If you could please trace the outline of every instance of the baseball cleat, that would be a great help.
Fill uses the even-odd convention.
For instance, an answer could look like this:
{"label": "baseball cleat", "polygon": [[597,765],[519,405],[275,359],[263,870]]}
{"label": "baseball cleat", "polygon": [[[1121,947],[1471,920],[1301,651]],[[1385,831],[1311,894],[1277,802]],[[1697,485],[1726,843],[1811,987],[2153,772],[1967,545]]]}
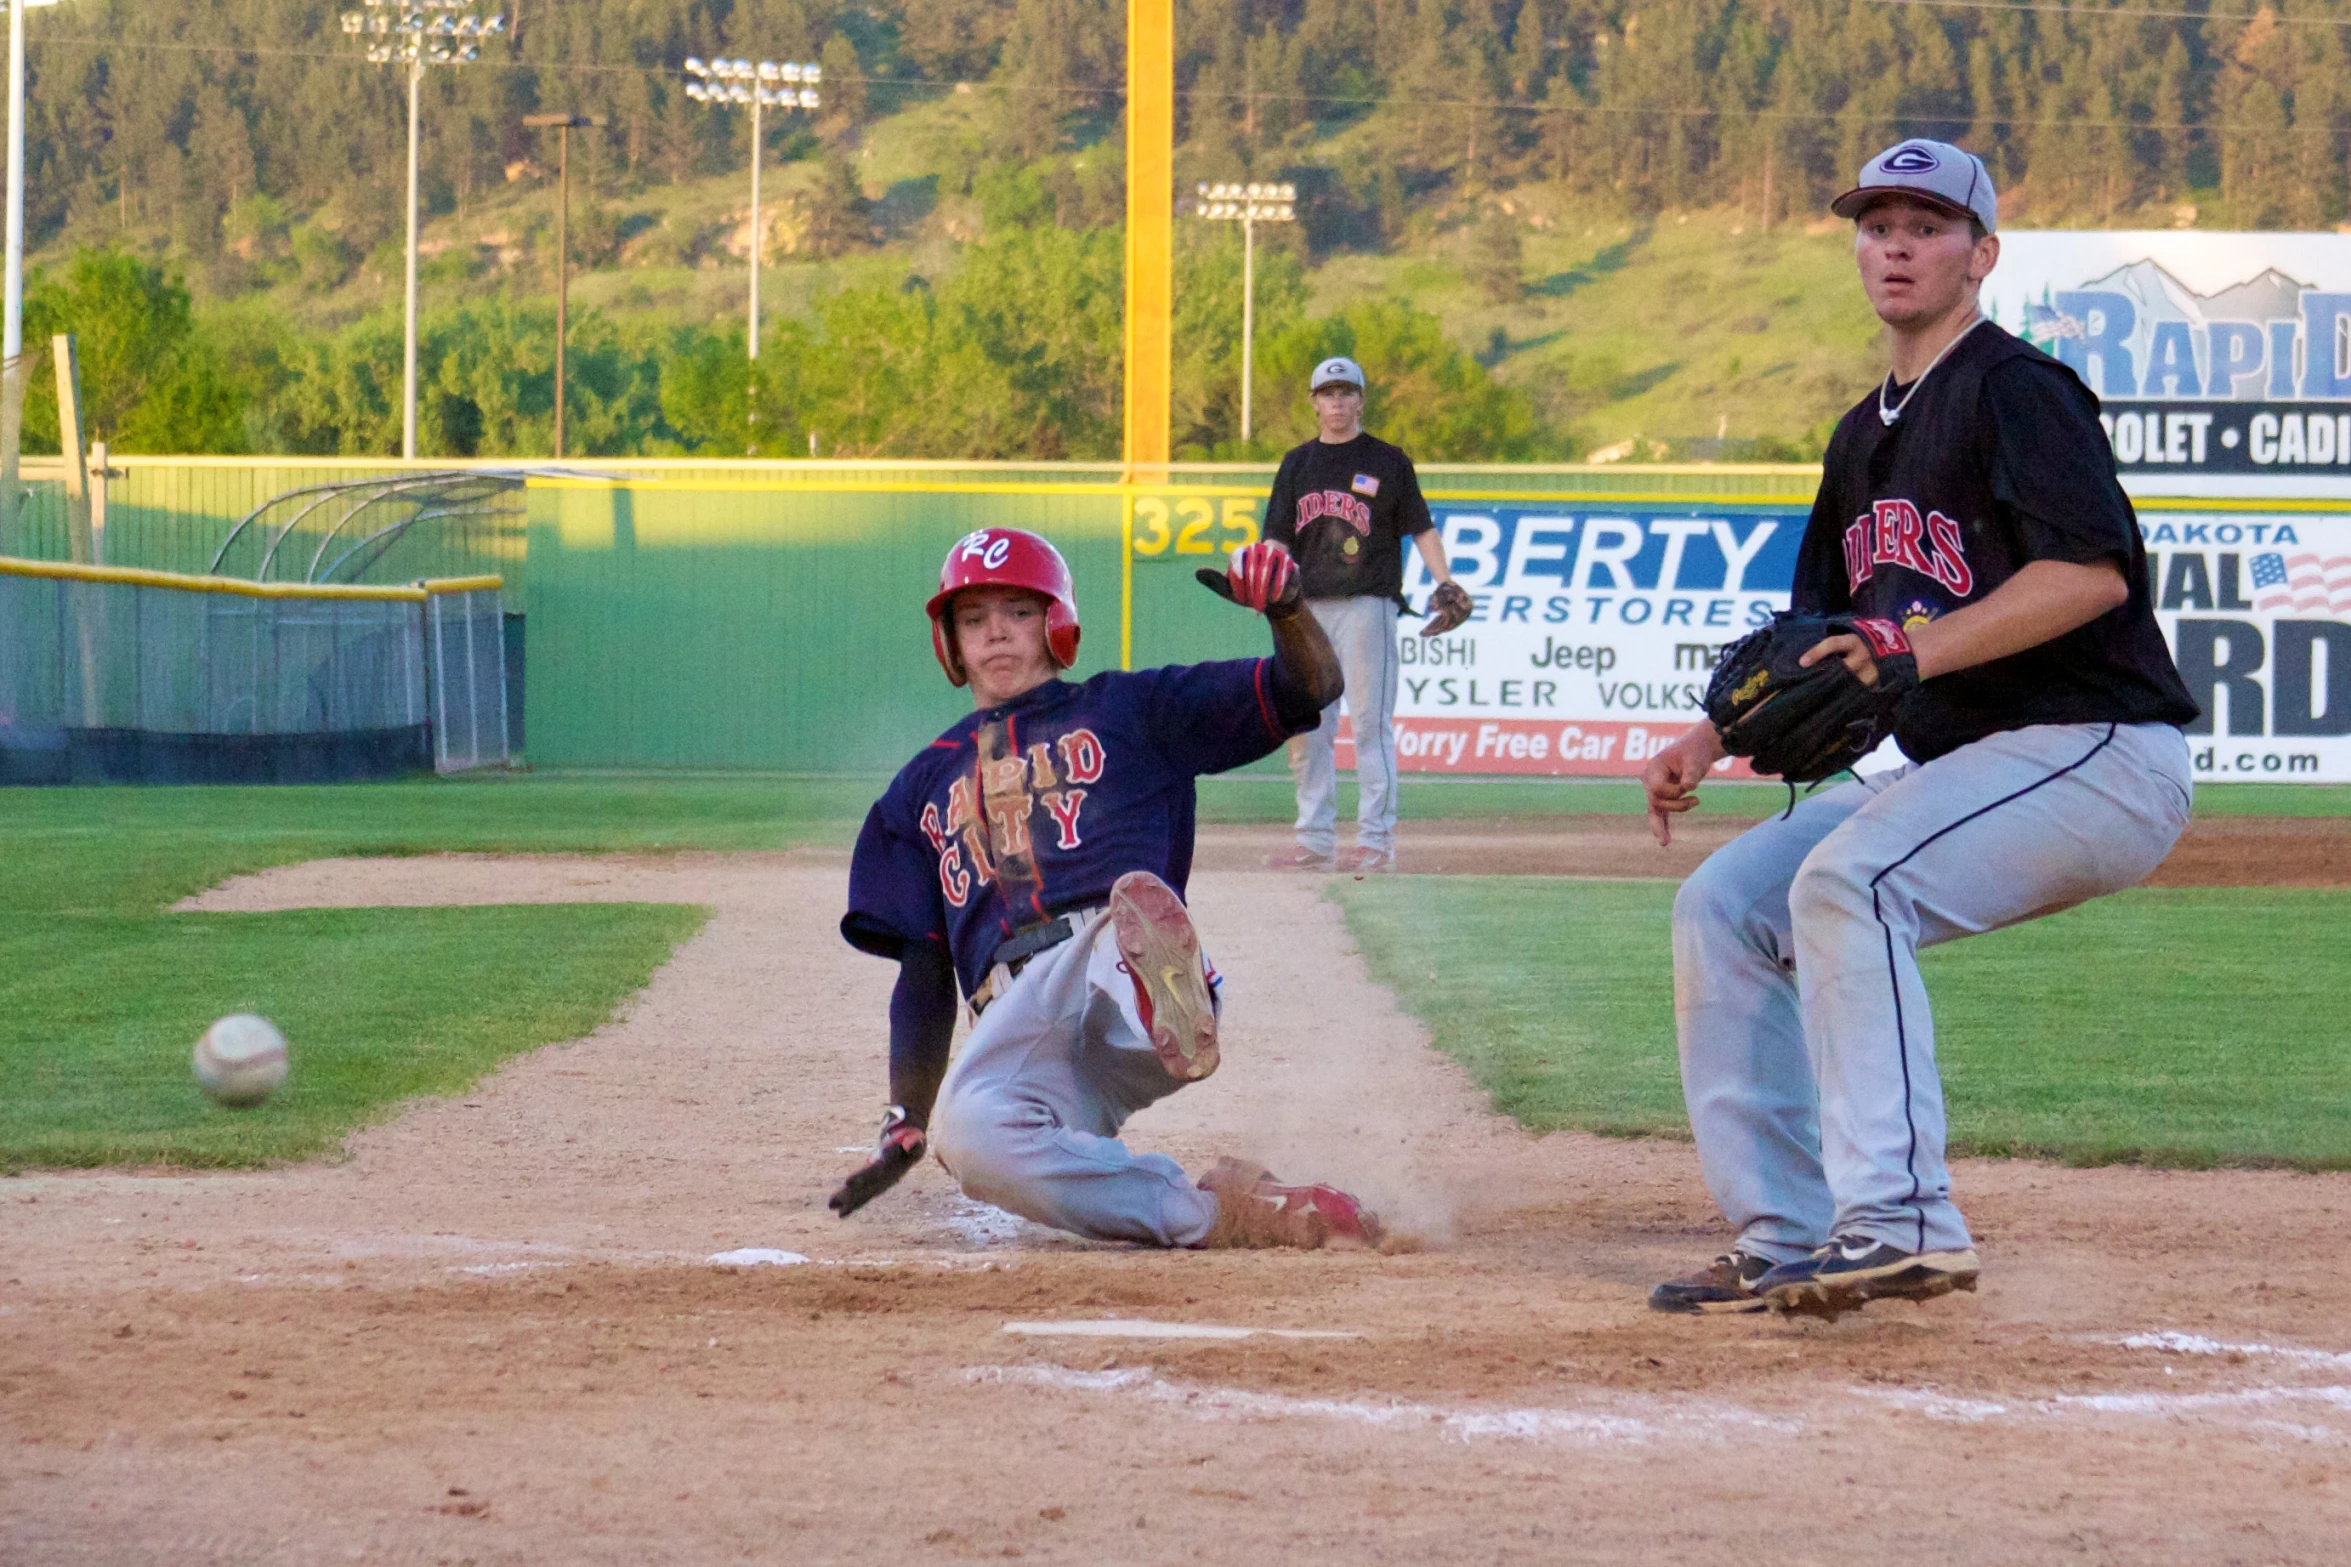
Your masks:
{"label": "baseball cleat", "polygon": [[1302,846],[1265,856],[1262,862],[1266,869],[1281,871],[1312,872],[1327,872],[1334,868],[1333,855],[1320,853]]}
{"label": "baseball cleat", "polygon": [[1821,1315],[1832,1318],[1877,1299],[1927,1300],[1958,1290],[1976,1290],[1981,1262],[1973,1249],[1911,1253],[1862,1235],[1834,1238],[1807,1258],[1774,1267],[1754,1284],[1755,1291],[1773,1309],[1784,1313]]}
{"label": "baseball cleat", "polygon": [[1140,1020],[1165,1070],[1180,1083],[1201,1080],[1218,1066],[1218,1020],[1196,934],[1183,903],[1168,885],[1147,871],[1125,873],[1112,888],[1107,904],[1120,954],[1134,984]]}
{"label": "baseball cleat", "polygon": [[1763,1312],[1768,1305],[1756,1291],[1755,1283],[1773,1268],[1771,1260],[1735,1249],[1715,1259],[1707,1268],[1659,1284],[1649,1296],[1648,1305],[1654,1311],[1681,1314],[1722,1314]]}
{"label": "baseball cleat", "polygon": [[1209,1233],[1199,1244],[1205,1248],[1267,1249],[1272,1248],[1319,1249],[1327,1246],[1372,1247],[1383,1234],[1378,1218],[1351,1195],[1329,1185],[1282,1185],[1261,1165],[1221,1156],[1199,1179],[1200,1188],[1218,1197],[1218,1215]]}
{"label": "baseball cleat", "polygon": [[1391,873],[1397,868],[1394,852],[1355,846],[1338,855],[1337,869],[1360,879],[1369,874]]}

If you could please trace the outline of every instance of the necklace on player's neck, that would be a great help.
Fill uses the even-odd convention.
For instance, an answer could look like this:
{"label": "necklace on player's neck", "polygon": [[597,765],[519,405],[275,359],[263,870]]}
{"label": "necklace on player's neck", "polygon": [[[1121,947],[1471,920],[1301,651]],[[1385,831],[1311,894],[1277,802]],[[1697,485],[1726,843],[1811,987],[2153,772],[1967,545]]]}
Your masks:
{"label": "necklace on player's neck", "polygon": [[1889,372],[1878,393],[1878,413],[1882,423],[1889,427],[1893,425],[1931,372],[1986,318],[1979,313],[1941,349],[1912,382],[1899,401],[1889,408],[1886,401],[1887,394],[1893,384],[1893,373]]}

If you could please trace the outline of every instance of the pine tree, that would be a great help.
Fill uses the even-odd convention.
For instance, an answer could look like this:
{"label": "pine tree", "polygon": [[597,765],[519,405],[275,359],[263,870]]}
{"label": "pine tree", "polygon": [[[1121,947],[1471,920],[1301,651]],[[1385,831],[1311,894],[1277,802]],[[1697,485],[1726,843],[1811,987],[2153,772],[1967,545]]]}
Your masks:
{"label": "pine tree", "polygon": [[854,44],[845,34],[835,32],[826,42],[819,56],[823,77],[821,88],[823,123],[836,135],[852,129],[863,123],[868,113],[869,95],[865,72]]}
{"label": "pine tree", "polygon": [[2191,64],[2180,32],[2172,31],[2159,66],[2152,113],[2161,150],[2157,167],[2157,186],[2159,199],[2176,200],[2185,196],[2190,186],[2189,157],[2191,142]]}
{"label": "pine tree", "polygon": [[218,207],[230,206],[255,190],[255,165],[248,124],[242,112],[230,104],[225,92],[217,82],[205,85],[197,98],[194,124],[189,137],[189,150],[195,157],[207,193]]}
{"label": "pine tree", "polygon": [[1475,231],[1470,271],[1489,303],[1512,304],[1524,297],[1522,234],[1518,221],[1495,206],[1486,210]]}

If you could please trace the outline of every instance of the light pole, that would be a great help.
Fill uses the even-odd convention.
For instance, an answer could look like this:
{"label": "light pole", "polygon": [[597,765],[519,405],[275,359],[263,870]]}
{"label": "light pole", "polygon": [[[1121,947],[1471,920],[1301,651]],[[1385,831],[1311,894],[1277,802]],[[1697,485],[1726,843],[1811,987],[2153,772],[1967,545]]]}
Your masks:
{"label": "light pole", "polygon": [[1241,222],[1244,235],[1244,296],[1240,436],[1244,443],[1251,439],[1253,375],[1253,284],[1254,228],[1258,222],[1294,222],[1295,185],[1253,183],[1199,183],[1195,213],[1203,219]]}
{"label": "light pole", "polygon": [[565,448],[566,369],[568,264],[567,218],[568,214],[568,137],[571,128],[597,128],[606,125],[604,117],[567,114],[528,114],[522,123],[531,128],[559,128],[559,197],[557,233],[558,267],[558,309],[555,375],[553,457],[562,458]]}
{"label": "light pole", "polygon": [[54,3],[58,0],[9,0],[9,67],[5,217],[4,300],[0,300],[0,555],[15,552],[20,482],[21,419],[24,382],[22,355],[22,262],[24,221],[25,9]]}
{"label": "light pole", "polygon": [[688,99],[718,107],[747,105],[753,109],[751,136],[751,230],[748,320],[749,332],[748,357],[755,362],[759,351],[759,279],[761,263],[760,188],[764,107],[813,111],[820,106],[821,69],[818,65],[720,58],[707,62],[689,56],[682,64],[692,79],[685,89]]}
{"label": "light pole", "polygon": [[407,200],[405,275],[402,457],[412,459],[417,455],[417,272],[421,80],[426,63],[453,65],[477,61],[479,40],[502,35],[505,23],[503,13],[483,18],[470,9],[470,0],[365,0],[369,11],[342,13],[343,32],[368,39],[364,57],[375,64],[404,64],[408,67]]}

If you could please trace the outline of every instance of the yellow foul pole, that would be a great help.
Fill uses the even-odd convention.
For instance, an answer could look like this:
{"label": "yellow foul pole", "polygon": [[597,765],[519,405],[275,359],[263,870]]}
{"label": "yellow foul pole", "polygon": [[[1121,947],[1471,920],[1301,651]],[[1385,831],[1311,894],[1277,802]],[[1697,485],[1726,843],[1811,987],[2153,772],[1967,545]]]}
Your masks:
{"label": "yellow foul pole", "polygon": [[1169,461],[1171,360],[1173,184],[1173,0],[1128,0],[1127,187],[1125,266],[1124,456],[1129,484],[1153,477],[1137,471]]}

